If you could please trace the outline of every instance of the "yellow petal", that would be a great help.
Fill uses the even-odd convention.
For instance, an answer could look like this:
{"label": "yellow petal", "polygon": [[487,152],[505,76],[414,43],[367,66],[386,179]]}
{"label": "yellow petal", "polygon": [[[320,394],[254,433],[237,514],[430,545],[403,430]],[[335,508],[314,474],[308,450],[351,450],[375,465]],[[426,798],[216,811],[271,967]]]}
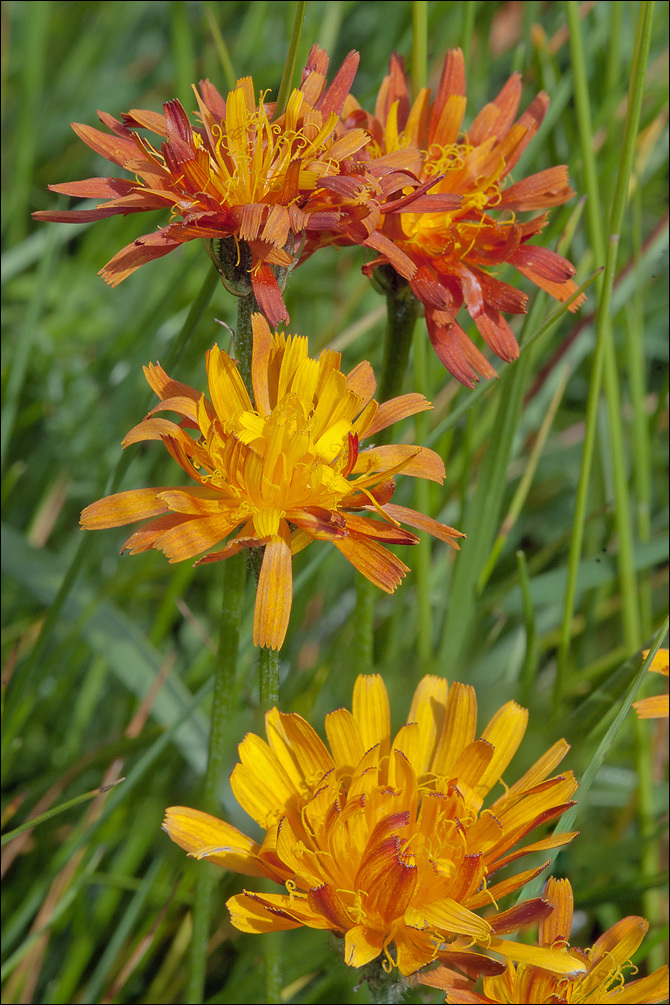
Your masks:
{"label": "yellow petal", "polygon": [[346,931],[344,959],[349,966],[358,968],[372,961],[382,952],[384,941],[383,932],[364,925],[358,925]]}
{"label": "yellow petal", "polygon": [[576,977],[585,973],[586,968],[582,961],[562,950],[552,950],[492,937],[487,947],[491,951],[510,959],[535,966],[561,976],[571,976]]}
{"label": "yellow petal", "polygon": [[359,762],[366,751],[358,724],[351,713],[347,709],[341,708],[325,716],[325,730],[335,763],[340,771],[351,772]]}
{"label": "yellow petal", "polygon": [[[446,679],[432,675],[426,675],[421,680],[414,693],[407,721],[418,725],[419,747],[416,754],[416,762],[407,751],[402,747],[418,773],[423,774],[430,767],[436,742],[441,732],[445,714],[447,697],[449,688]],[[396,738],[395,745],[399,745]]]}
{"label": "yellow petal", "polygon": [[448,898],[443,898],[432,903],[418,907],[410,907],[405,913],[404,922],[411,927],[421,930],[434,929],[441,933],[467,936],[478,941],[487,941],[491,934],[491,927],[487,921],[455,901]]}
{"label": "yellow petal", "polygon": [[229,911],[231,924],[239,930],[247,933],[256,934],[300,928],[303,922],[296,920],[288,911],[291,905],[288,896],[280,895],[265,895],[261,896],[246,892],[232,897],[225,903]]}
{"label": "yellow petal", "polygon": [[320,738],[308,723],[297,713],[283,714],[274,709],[266,714],[266,729],[270,745],[280,763],[298,790],[306,797],[317,787],[326,773],[334,768],[334,762]]}
{"label": "yellow petal", "polygon": [[271,748],[259,737],[249,732],[237,749],[242,763],[236,765],[230,777],[231,786],[236,799],[247,813],[263,827],[267,830],[278,821],[288,801],[295,797],[296,790]]}
{"label": "yellow petal", "polygon": [[483,795],[495,785],[511,761],[519,746],[524,735],[528,720],[528,711],[514,702],[508,702],[500,709],[495,714],[483,732],[482,737],[490,742],[495,749],[495,754],[487,769],[482,775],[479,782],[478,791]]}
{"label": "yellow petal", "polygon": [[225,822],[198,810],[178,806],[167,808],[162,827],[173,841],[195,858],[199,859],[204,858],[226,869],[251,876],[266,877],[273,874],[258,861],[259,845],[236,828]]}
{"label": "yellow petal", "polygon": [[216,345],[207,353],[207,376],[211,400],[218,417],[223,421],[233,419],[239,412],[252,410],[252,405],[240,374],[237,367],[229,356]]}
{"label": "yellow petal", "polygon": [[436,774],[450,777],[452,767],[464,748],[474,740],[476,730],[477,708],[475,690],[470,686],[455,682],[449,690],[446,702],[444,721],[433,759],[432,769]]}
{"label": "yellow petal", "polygon": [[358,675],[354,685],[352,709],[354,718],[359,730],[364,749],[368,750],[379,743],[382,756],[388,755],[390,747],[390,711],[388,695],[383,679],[378,673],[373,675]]}

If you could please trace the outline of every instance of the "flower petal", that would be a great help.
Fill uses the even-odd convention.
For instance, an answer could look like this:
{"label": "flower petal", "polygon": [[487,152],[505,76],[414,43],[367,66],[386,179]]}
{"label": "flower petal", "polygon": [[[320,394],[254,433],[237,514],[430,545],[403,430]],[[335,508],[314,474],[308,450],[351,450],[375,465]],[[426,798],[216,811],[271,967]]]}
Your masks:
{"label": "flower petal", "polygon": [[292,602],[292,569],[290,533],[284,521],[279,533],[266,544],[258,584],[255,609],[253,640],[255,646],[263,646],[274,649],[279,649],[283,643],[288,626]]}

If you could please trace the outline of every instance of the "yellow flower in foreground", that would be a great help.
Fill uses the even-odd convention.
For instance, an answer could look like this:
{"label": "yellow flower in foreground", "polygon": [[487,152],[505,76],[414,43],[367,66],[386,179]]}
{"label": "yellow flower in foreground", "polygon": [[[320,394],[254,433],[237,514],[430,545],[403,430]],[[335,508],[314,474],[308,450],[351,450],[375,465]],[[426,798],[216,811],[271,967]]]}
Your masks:
{"label": "yellow flower in foreground", "polygon": [[548,777],[569,749],[564,739],[556,743],[523,776],[494,799],[488,798],[515,754],[526,729],[528,712],[511,701],[502,707],[476,740],[476,698],[473,688],[434,676],[424,676],[414,695],[407,722],[392,740],[388,696],[381,676],[359,676],[355,682],[352,713],[342,707],[326,716],[325,725],[330,751],[302,717],[273,710],[266,714],[267,742],[249,733],[238,748],[240,759],[230,778],[237,801],[265,832],[261,845],[229,824],[192,808],[168,808],[163,828],[173,840],[197,859],[206,858],[226,869],[257,877],[268,877],[286,886],[286,893],[269,894],[246,891],[227,901],[233,925],[246,933],[260,933],[308,926],[343,935],[345,963],[358,968],[383,955],[386,969],[395,964],[405,976],[438,959],[495,972],[501,967],[470,949],[482,946],[510,958],[539,963],[561,973],[582,972],[583,964],[553,950],[539,949],[501,939],[500,935],[547,915],[550,907],[538,898],[499,913],[497,900],[518,889],[544,867],[540,866],[491,882],[493,874],[528,853],[547,850],[569,842],[575,834],[563,834],[517,846],[536,827],[562,814],[578,787],[572,773]]}
{"label": "yellow flower in foreground", "polygon": [[[668,718],[670,711],[669,695],[667,693],[644,698],[632,704],[639,718],[645,719],[652,718]],[[648,670],[668,677],[669,671],[669,649],[659,649]],[[644,660],[649,655],[649,649],[642,653]]]}
{"label": "yellow flower in foreground", "polygon": [[662,1002],[668,998],[668,966],[663,966],[649,976],[625,984],[623,970],[632,967],[630,959],[641,943],[648,929],[648,922],[641,917],[629,916],[616,923],[599,938],[592,948],[585,951],[568,946],[573,914],[573,895],[569,880],[550,879],[544,896],[554,907],[553,913],[540,922],[539,941],[541,947],[561,952],[564,957],[583,961],[585,972],[573,977],[557,977],[536,964],[515,964],[508,962],[506,972],[499,976],[484,976],[482,994],[467,988],[463,979],[441,967],[421,979],[423,983],[447,990],[446,1001],[452,1005],[456,1003],[482,1003],[486,1005],[501,1003],[518,1003],[522,1005],[537,1003],[593,1003],[610,1003],[618,1005],[639,1005]]}
{"label": "yellow flower in foreground", "polygon": [[[412,445],[383,445],[359,451],[359,442],[400,419],[432,407],[420,393],[405,394],[380,405],[373,399],[376,383],[370,364],[363,362],[346,375],[340,371],[341,354],[326,350],[315,360],[308,356],[307,338],[272,333],[261,314],[252,317],[254,334],[252,368],[254,406],[233,360],[216,346],[206,355],[210,401],[196,389],[171,379],[158,365],[145,368],[146,379],[162,401],[125,438],[123,446],[146,440],[160,440],[197,486],[193,487],[158,487],[124,491],[97,501],[83,511],[80,524],[87,529],[105,529],[155,517],[127,539],[123,547],[133,554],[156,548],[174,562],[200,555],[237,531],[222,549],[207,554],[199,561],[207,563],[224,559],[246,547],[265,546],[255,609],[254,644],[279,649],[287,631],[292,598],[292,557],[315,539],[329,540],[367,578],[389,594],[395,590],[409,568],[384,545],[416,544],[419,538],[400,526],[400,521],[430,533],[458,549],[459,532],[413,510],[391,503],[396,472],[443,482],[445,465],[433,450]],[[183,419],[179,425],[154,413],[174,411]],[[185,429],[196,430],[197,440]]]}

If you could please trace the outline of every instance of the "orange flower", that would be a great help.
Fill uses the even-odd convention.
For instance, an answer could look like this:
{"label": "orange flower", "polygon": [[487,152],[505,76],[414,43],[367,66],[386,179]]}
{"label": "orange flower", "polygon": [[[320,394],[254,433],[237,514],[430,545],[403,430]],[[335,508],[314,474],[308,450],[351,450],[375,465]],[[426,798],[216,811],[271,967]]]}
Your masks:
{"label": "orange flower", "polygon": [[[518,356],[518,343],[501,312],[519,314],[526,312],[527,296],[495,275],[493,270],[507,262],[559,301],[566,301],[576,290],[573,265],[555,252],[528,242],[546,226],[547,213],[521,223],[514,214],[558,206],[573,196],[565,166],[553,167],[508,185],[511,173],[544,117],[550,99],[542,91],[515,123],[521,92],[521,75],[513,74],[494,101],[485,106],[465,133],[462,129],[466,104],[464,59],[460,48],[448,51],[435,99],[431,104],[429,89],[422,89],[411,108],[403,62],[396,54],[390,58],[390,72],[380,88],[374,116],[363,111],[351,95],[344,102],[343,117],[350,128],[366,127],[374,140],[360,156],[393,159],[398,170],[402,164],[431,190],[423,200],[380,215],[380,232],[412,266],[409,272],[385,251],[363,269],[368,275],[377,266],[387,262],[409,279],[412,291],[424,306],[429,337],[441,361],[458,380],[471,388],[481,375],[492,378],[496,372],[455,320],[464,304],[485,341],[500,358],[509,362]],[[456,207],[426,212],[431,200],[460,197]],[[320,243],[320,234],[309,235],[308,251]],[[569,308],[574,311],[584,299],[580,296]]]}
{"label": "orange flower", "polygon": [[[392,741],[388,696],[381,676],[358,676],[354,689],[352,713],[341,708],[325,717],[330,751],[302,717],[273,710],[266,714],[267,743],[250,733],[239,746],[240,761],[231,774],[231,786],[239,803],[265,833],[261,844],[208,814],[182,807],[168,808],[163,829],[189,854],[246,875],[269,878],[286,886],[286,894],[243,892],[227,901],[233,925],[244,932],[260,933],[303,926],[332,931],[344,937],[345,963],[358,968],[383,955],[386,969],[395,964],[405,976],[438,958],[471,968],[498,973],[501,967],[469,950],[476,944],[513,959],[535,962],[563,974],[583,971],[584,964],[553,950],[530,948],[499,936],[547,915],[550,908],[541,900],[530,901],[499,914],[496,901],[521,886],[544,867],[538,866],[491,884],[492,875],[528,853],[547,850],[571,841],[574,833],[545,838],[522,847],[517,846],[536,827],[562,814],[578,787],[572,773],[548,777],[569,748],[562,739],[494,800],[488,798],[512,759],[524,735],[529,714],[512,701],[502,707],[476,740],[476,698],[473,688],[432,676],[424,677],[414,695],[407,722]],[[495,907],[484,919],[478,911]]]}
{"label": "orange flower", "polygon": [[[117,253],[100,273],[113,287],[146,262],[164,256],[182,243],[198,238],[215,239],[232,237],[249,245],[252,290],[260,307],[273,325],[288,317],[272,266],[291,268],[294,263],[294,251],[308,223],[313,230],[337,225],[338,212],[321,213],[309,206],[310,197],[321,178],[340,173],[342,164],[365,145],[369,138],[363,129],[344,130],[338,117],[358,66],[358,53],[350,52],[330,86],[326,86],[328,55],[315,44],[310,53],[300,88],[292,92],[285,112],[272,121],[275,105],[256,100],[252,78],[241,78],[225,100],[207,79],[195,91],[201,124],[194,128],[178,99],[164,104],[164,114],[132,109],[121,122],[106,113],[97,113],[112,135],[75,122],[72,128],[87,145],[110,161],[132,173],[133,178],[93,178],[82,181],[49,186],[51,190],[73,196],[105,200],[94,210],[34,213],[38,219],[60,222],[75,222],[168,208],[173,218],[166,226],[143,236]],[[164,138],[159,150],[132,129],[146,128]]]}
{"label": "orange flower", "polygon": [[630,959],[640,945],[648,929],[648,922],[641,917],[629,916],[616,923],[599,938],[591,949],[585,951],[568,946],[573,914],[573,895],[569,880],[549,879],[544,897],[555,907],[553,913],[540,922],[539,941],[540,947],[562,953],[565,958],[584,962],[584,972],[576,976],[557,977],[538,963],[507,963],[506,973],[499,976],[484,976],[482,993],[476,992],[460,977],[440,968],[421,978],[422,983],[447,990],[446,1003],[482,1003],[486,1005],[501,1003],[519,1003],[525,1005],[536,1003],[590,1003],[610,1003],[618,1005],[641,1005],[664,1002],[668,997],[668,966],[663,966],[647,977],[625,984],[623,970],[632,967]]}
{"label": "orange flower", "polygon": [[[383,546],[390,544],[417,544],[418,538],[400,526],[401,521],[430,533],[458,549],[459,532],[413,510],[391,503],[397,472],[442,482],[445,467],[436,453],[420,446],[388,445],[359,450],[359,442],[400,419],[432,407],[420,393],[408,394],[379,405],[373,398],[376,382],[369,363],[361,363],[346,376],[340,370],[341,354],[324,350],[317,361],[307,356],[307,338],[273,333],[260,313],[252,316],[254,334],[252,367],[255,408],[233,360],[216,346],[206,355],[210,400],[193,388],[171,379],[158,364],[144,369],[148,382],[162,401],[125,438],[123,446],[146,440],[160,440],[197,486],[147,488],[121,492],[95,502],[83,511],[80,522],[85,529],[104,529],[154,517],[123,544],[133,555],[156,547],[173,562],[191,558],[215,546],[239,528],[223,549],[207,554],[200,562],[221,561],[245,547],[265,546],[255,609],[254,644],[279,649],[287,631],[292,595],[291,557],[315,539],[329,540],[367,578],[389,594],[395,590],[409,568]],[[180,426],[154,413],[173,410],[183,419]],[[183,426],[197,431],[198,439],[188,435]]]}
{"label": "orange flower", "polygon": [[[670,713],[669,701],[668,693],[645,698],[632,703],[639,718],[643,719],[656,718],[668,718]],[[659,649],[648,670],[668,677],[669,671],[669,649]],[[642,653],[644,660],[649,655],[649,649]]]}

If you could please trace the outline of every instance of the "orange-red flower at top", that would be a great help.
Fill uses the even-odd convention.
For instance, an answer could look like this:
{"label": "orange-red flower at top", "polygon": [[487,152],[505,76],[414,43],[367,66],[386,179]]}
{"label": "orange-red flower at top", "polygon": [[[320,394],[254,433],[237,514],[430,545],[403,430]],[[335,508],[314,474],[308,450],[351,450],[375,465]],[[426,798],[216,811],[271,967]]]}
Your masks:
{"label": "orange-red flower at top", "polygon": [[[251,280],[258,305],[274,326],[287,316],[281,293],[271,266],[292,267],[295,250],[307,225],[315,231],[337,225],[338,213],[310,206],[310,197],[320,179],[340,172],[342,164],[370,140],[363,129],[344,130],[340,121],[341,108],[358,66],[358,53],[350,52],[331,84],[327,88],[328,55],[316,45],[311,50],[300,88],[292,92],[285,112],[272,121],[275,106],[256,99],[251,77],[241,78],[225,100],[207,79],[195,91],[201,124],[194,128],[178,99],[164,103],[164,114],[132,109],[121,122],[106,113],[97,113],[112,134],[73,122],[73,130],[90,148],[131,173],[133,178],[96,178],[49,186],[53,191],[77,197],[106,200],[93,210],[48,211],[32,214],[39,219],[58,222],[75,222],[169,208],[171,222],[124,247],[99,273],[114,286],[147,261],[162,257],[187,240],[233,238],[247,243],[251,253]],[[136,132],[137,128],[149,129],[164,139],[159,150]]]}
{"label": "orange-red flower at top", "polygon": [[[398,170],[404,162],[409,172],[417,171],[420,183],[430,185],[429,198],[460,196],[458,207],[432,213],[408,205],[399,212],[381,214],[379,227],[385,238],[414,264],[409,285],[424,306],[429,336],[439,358],[456,378],[471,388],[480,374],[489,379],[496,371],[455,320],[464,304],[486,343],[501,358],[509,362],[519,354],[516,339],[501,312],[517,314],[526,312],[527,296],[496,276],[493,270],[507,262],[556,299],[566,301],[576,290],[573,265],[555,252],[528,242],[546,226],[547,213],[521,223],[515,213],[548,209],[567,201],[572,195],[565,166],[554,167],[509,184],[511,173],[544,117],[550,99],[542,91],[515,122],[521,95],[521,75],[512,75],[496,98],[479,112],[467,131],[462,131],[466,103],[464,58],[460,48],[448,52],[435,98],[431,104],[429,89],[422,89],[411,107],[403,62],[396,54],[390,58],[390,71],[379,92],[373,116],[364,111],[351,95],[345,101],[342,116],[349,128],[366,127],[374,141],[363,150],[362,157],[395,157]],[[399,271],[392,257],[382,254],[363,269],[369,273],[378,264],[389,263]],[[319,243],[320,235],[314,233],[308,242],[308,250]],[[569,308],[574,311],[583,300],[579,297]]]}
{"label": "orange-red flower at top", "polygon": [[[252,315],[254,333],[252,365],[253,403],[233,360],[216,346],[206,354],[210,400],[194,388],[170,378],[158,365],[145,368],[146,379],[161,400],[126,437],[123,444],[159,439],[196,485],[146,488],[121,492],[94,502],[83,511],[80,522],[85,529],[105,529],[148,519],[123,545],[135,554],[155,547],[175,563],[208,552],[200,562],[221,561],[245,547],[265,547],[255,607],[254,644],[279,649],[287,631],[292,599],[292,556],[316,539],[331,541],[356,569],[389,594],[395,590],[409,568],[385,546],[389,544],[417,544],[418,537],[400,526],[401,522],[430,533],[457,548],[460,532],[416,511],[391,502],[395,487],[394,476],[398,472],[442,483],[445,466],[436,453],[426,447],[389,444],[358,450],[361,441],[403,418],[432,407],[422,394],[407,394],[380,404],[373,398],[376,384],[370,363],[362,362],[347,375],[340,372],[340,353],[323,351],[318,360],[308,357],[306,337],[272,334],[262,315]],[[170,410],[181,418],[179,425],[155,413]],[[221,550],[208,551],[231,535]]]}

